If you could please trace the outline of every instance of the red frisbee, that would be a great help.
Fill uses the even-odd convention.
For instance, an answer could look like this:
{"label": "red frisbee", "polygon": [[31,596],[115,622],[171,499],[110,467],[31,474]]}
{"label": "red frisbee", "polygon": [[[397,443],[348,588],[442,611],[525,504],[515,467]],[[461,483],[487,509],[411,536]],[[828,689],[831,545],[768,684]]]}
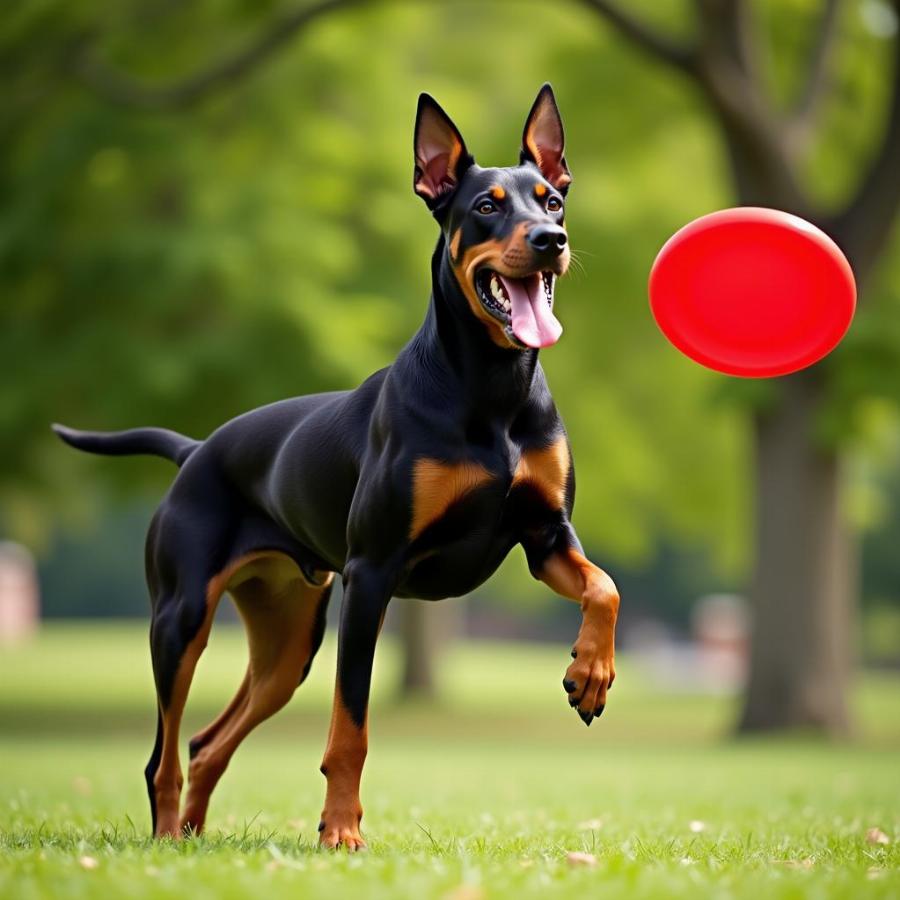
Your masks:
{"label": "red frisbee", "polygon": [[796,216],[774,209],[742,207],[710,213],[684,226],[667,241],[655,259],[649,278],[650,306],[659,327],[672,344],[691,359],[719,372],[748,377],[767,377],[787,374],[807,367],[827,355],[845,335],[855,312],[856,288],[851,266],[837,245],[818,228]]}

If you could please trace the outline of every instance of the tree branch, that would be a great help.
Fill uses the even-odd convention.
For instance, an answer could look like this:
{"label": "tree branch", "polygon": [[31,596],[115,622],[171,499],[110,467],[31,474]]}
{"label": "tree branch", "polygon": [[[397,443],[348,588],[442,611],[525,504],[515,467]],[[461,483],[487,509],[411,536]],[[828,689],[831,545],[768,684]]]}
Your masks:
{"label": "tree branch", "polygon": [[796,126],[803,126],[812,117],[829,81],[829,69],[832,49],[837,30],[841,0],[824,0],[824,4],[809,56],[806,78],[793,110],[792,117]]}
{"label": "tree branch", "polygon": [[610,0],[582,0],[583,4],[601,16],[621,34],[641,49],[657,59],[686,72],[694,72],[695,54],[693,48],[678,43],[659,33],[649,26],[634,18]]}
{"label": "tree branch", "polygon": [[750,11],[745,0],[693,0],[700,31],[699,52],[701,56],[727,62],[751,84],[755,86],[759,76],[755,31]]}
{"label": "tree branch", "polygon": [[754,23],[747,4],[742,0],[695,0],[699,30],[698,47],[698,79],[717,118],[725,139],[739,200],[743,204],[784,208],[801,215],[809,215],[808,201],[799,183],[783,130],[781,119],[766,93],[759,64]]}
{"label": "tree branch", "polygon": [[[894,37],[893,71],[886,123],[882,137],[871,163],[861,181],[856,193],[843,210],[832,219],[831,229],[849,257],[859,280],[867,276],[888,238],[900,207],[900,35]],[[894,0],[893,5],[900,18],[900,0]]]}
{"label": "tree branch", "polygon": [[604,18],[635,45],[650,55],[693,77],[702,89],[724,133],[741,202],[784,207],[801,214],[808,214],[808,204],[795,175],[780,119],[768,102],[761,85],[749,12],[743,0],[695,0],[699,33],[696,42],[688,46],[671,41],[633,17],[614,2],[607,0],[581,0],[584,4]]}
{"label": "tree branch", "polygon": [[69,67],[84,84],[108,101],[119,105],[149,110],[180,109],[202,100],[214,91],[232,84],[262,64],[299,32],[322,16],[334,11],[359,5],[365,0],[321,0],[309,6],[292,11],[275,20],[264,32],[243,49],[180,81],[160,86],[147,86],[109,66],[84,47],[70,62]]}

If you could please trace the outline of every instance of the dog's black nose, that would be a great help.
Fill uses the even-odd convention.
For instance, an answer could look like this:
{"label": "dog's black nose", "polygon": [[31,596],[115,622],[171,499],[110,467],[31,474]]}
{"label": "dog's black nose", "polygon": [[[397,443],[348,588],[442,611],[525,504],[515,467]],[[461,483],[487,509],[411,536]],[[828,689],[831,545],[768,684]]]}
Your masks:
{"label": "dog's black nose", "polygon": [[551,256],[557,256],[562,252],[567,243],[567,233],[562,227],[555,225],[536,225],[528,234],[528,240],[533,249],[542,255]]}

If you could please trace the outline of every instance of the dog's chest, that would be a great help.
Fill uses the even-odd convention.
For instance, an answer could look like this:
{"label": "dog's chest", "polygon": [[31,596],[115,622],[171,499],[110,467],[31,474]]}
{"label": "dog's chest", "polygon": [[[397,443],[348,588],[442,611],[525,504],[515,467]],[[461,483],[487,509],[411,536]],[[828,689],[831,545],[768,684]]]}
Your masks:
{"label": "dog's chest", "polygon": [[540,525],[540,520],[556,518],[564,507],[570,467],[568,447],[563,437],[545,447],[517,451],[512,457],[498,461],[466,459],[453,463],[426,458],[417,459],[413,468],[412,505],[409,529],[410,550],[405,592],[421,597],[455,596],[472,590],[490,576],[525,530]]}

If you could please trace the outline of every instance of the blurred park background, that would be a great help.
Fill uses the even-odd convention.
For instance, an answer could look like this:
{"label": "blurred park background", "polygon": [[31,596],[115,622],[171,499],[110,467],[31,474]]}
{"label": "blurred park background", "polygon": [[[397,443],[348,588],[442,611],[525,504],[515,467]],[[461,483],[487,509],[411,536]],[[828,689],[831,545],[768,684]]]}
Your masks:
{"label": "blurred park background", "polygon": [[[514,164],[526,111],[542,81],[552,81],[564,118],[573,184],[566,219],[579,264],[556,292],[565,337],[541,358],[573,444],[579,484],[574,521],[591,556],[614,576],[622,593],[621,672],[606,717],[578,742],[717,741],[732,732],[798,730],[900,748],[900,228],[900,80],[897,3],[892,0],[701,0],[666,3],[497,2],[214,0],[63,3],[37,0],[7,7],[0,22],[0,197],[0,524],[4,647],[0,652],[0,728],[29,747],[62,735],[145,734],[148,753],[154,716],[145,635],[143,532],[175,469],[159,459],[94,459],[64,448],[50,435],[49,422],[109,430],[154,423],[200,438],[238,412],[294,394],[349,387],[392,360],[425,315],[436,226],[411,190],[413,119],[417,94],[426,89],[445,106],[481,164]],[[693,217],[738,203],[773,206],[800,213],[835,237],[857,270],[861,303],[847,338],[829,358],[801,375],[760,382],[705,371],[666,345],[649,314],[645,282],[655,253],[671,233]],[[516,669],[547,674],[536,710],[565,705],[560,684],[580,614],[531,579],[517,551],[497,576],[471,597],[435,605],[394,602],[378,687],[397,739],[420,726],[446,738],[448,721],[422,710],[452,708],[471,737],[503,731],[502,695],[483,696],[481,685],[516,686]],[[200,665],[199,716],[227,700],[243,669],[233,616]],[[300,713],[324,724],[334,651],[329,642]],[[542,720],[561,743],[582,726],[563,709]],[[29,634],[27,607],[39,601],[40,625]],[[533,698],[514,698],[522,716]]]}

